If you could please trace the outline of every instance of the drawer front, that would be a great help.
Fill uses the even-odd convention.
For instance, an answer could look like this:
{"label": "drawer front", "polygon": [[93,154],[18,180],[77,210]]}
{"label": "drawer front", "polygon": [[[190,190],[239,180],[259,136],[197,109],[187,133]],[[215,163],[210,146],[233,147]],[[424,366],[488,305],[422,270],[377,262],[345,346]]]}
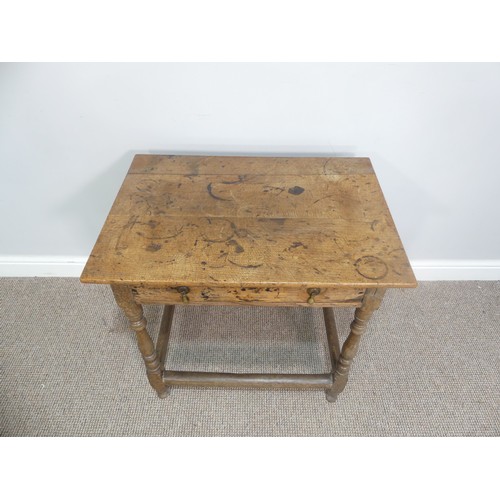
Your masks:
{"label": "drawer front", "polygon": [[283,287],[243,287],[239,288],[225,287],[165,287],[161,288],[139,287],[132,287],[136,302],[147,304],[160,304],[227,305],[292,306],[322,307],[335,306],[355,307],[360,306],[365,289],[353,288]]}

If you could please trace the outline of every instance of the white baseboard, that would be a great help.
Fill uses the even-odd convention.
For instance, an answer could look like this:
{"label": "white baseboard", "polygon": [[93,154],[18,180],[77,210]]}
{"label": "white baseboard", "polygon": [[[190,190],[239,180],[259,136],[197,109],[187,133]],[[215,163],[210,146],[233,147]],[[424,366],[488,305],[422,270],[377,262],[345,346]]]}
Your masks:
{"label": "white baseboard", "polygon": [[79,256],[4,256],[0,255],[0,277],[79,277],[87,261],[87,257]]}
{"label": "white baseboard", "polygon": [[411,264],[418,281],[463,280],[483,280],[496,281],[500,280],[500,260],[412,260]]}
{"label": "white baseboard", "polygon": [[[0,277],[79,277],[87,260],[84,256],[0,256]],[[418,281],[456,280],[500,280],[500,260],[415,260],[411,263]]]}

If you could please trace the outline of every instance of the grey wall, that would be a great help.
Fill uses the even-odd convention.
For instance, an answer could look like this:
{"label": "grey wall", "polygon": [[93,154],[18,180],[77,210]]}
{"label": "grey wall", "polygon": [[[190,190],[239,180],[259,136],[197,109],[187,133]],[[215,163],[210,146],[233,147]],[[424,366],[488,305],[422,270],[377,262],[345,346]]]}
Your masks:
{"label": "grey wall", "polygon": [[83,256],[88,255],[135,152],[370,156],[411,260],[500,259],[500,65],[496,64],[4,64],[0,66],[0,207],[2,211],[0,255]]}

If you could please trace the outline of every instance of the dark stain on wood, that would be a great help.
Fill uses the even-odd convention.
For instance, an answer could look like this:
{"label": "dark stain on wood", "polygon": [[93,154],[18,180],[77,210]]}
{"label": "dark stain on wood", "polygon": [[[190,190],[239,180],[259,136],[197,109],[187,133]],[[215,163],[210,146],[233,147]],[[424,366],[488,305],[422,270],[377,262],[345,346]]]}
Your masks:
{"label": "dark stain on wood", "polygon": [[309,248],[301,242],[299,241],[297,242],[293,242],[288,248],[288,250],[291,250],[296,248],[303,247],[305,249]]}
{"label": "dark stain on wood", "polygon": [[231,240],[234,236],[237,230],[236,226],[233,222],[226,219],[218,218],[213,221],[211,218],[207,218],[208,225],[215,226],[209,229],[210,234],[217,234],[217,227],[219,230],[220,238],[216,239],[208,236],[208,234],[202,233],[202,237],[205,242],[210,243],[222,243]]}
{"label": "dark stain on wood", "polygon": [[233,246],[235,247],[235,251],[236,253],[240,253],[244,252],[244,249],[236,240],[232,239],[228,241],[228,244]]}
{"label": "dark stain on wood", "polygon": [[238,180],[234,181],[221,181],[221,185],[222,184],[230,185],[243,183],[245,181],[245,177],[243,175],[239,175],[238,178]]}
{"label": "dark stain on wood", "polygon": [[292,194],[293,195],[299,195],[303,193],[304,192],[304,188],[299,186],[295,186],[293,187],[288,189],[288,193]]}
{"label": "dark stain on wood", "polygon": [[229,259],[227,259],[227,261],[236,266],[241,268],[250,269],[258,268],[262,266],[264,264],[260,263],[262,264],[249,265],[251,264],[245,265],[239,264]]}
{"label": "dark stain on wood", "polygon": [[230,199],[228,199],[217,196],[212,192],[212,183],[209,183],[207,186],[207,190],[210,196],[215,199],[221,201],[233,201]]}
{"label": "dark stain on wood", "polygon": [[275,195],[280,195],[284,190],[285,192],[285,188],[280,187],[276,186],[272,186],[266,185],[267,186],[263,186],[263,191],[264,193],[271,192],[277,194]]}
{"label": "dark stain on wood", "polygon": [[326,168],[331,158],[328,158],[325,162],[322,167],[323,174],[327,175],[327,171]]}
{"label": "dark stain on wood", "polygon": [[152,241],[146,248],[146,250],[150,252],[154,252],[159,251],[162,247],[162,245],[157,243],[153,243]]}
{"label": "dark stain on wood", "polygon": [[370,255],[365,255],[356,260],[354,264],[357,272],[362,276],[368,279],[376,280],[383,279],[387,275],[388,271],[388,266],[383,260],[378,257]]}
{"label": "dark stain on wood", "polygon": [[317,203],[326,199],[331,198],[338,196],[339,195],[327,195],[329,196],[325,196],[320,198],[313,202],[313,205]]}
{"label": "dark stain on wood", "polygon": [[139,216],[132,216],[121,230],[115,245],[115,251],[118,252],[121,250],[124,250],[128,248],[127,240],[130,233],[134,227],[138,222]]}
{"label": "dark stain on wood", "polygon": [[176,238],[183,233],[184,227],[184,225],[179,228],[175,228],[175,230],[174,234],[170,235],[157,235],[149,236],[140,231],[137,231],[136,234],[147,240],[164,240],[165,243],[167,243],[169,239],[173,239]]}

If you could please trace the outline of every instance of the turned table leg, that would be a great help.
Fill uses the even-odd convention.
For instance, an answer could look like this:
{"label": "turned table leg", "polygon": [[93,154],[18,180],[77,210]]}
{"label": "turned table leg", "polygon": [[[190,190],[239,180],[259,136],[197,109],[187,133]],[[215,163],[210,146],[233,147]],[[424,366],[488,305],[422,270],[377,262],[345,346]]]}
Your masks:
{"label": "turned table leg", "polygon": [[358,350],[361,337],[366,330],[368,322],[374,311],[380,306],[385,290],[383,289],[367,289],[363,299],[362,305],[356,309],[354,321],[351,324],[350,333],[343,345],[339,358],[333,373],[333,384],[331,388],[326,390],[326,398],[330,403],[336,401],[337,397],[345,388],[348,378],[350,367],[355,356]]}
{"label": "turned table leg", "polygon": [[116,301],[118,305],[123,311],[130,323],[131,328],[136,332],[137,343],[145,364],[148,378],[151,385],[155,390],[160,398],[165,398],[168,394],[169,390],[162,380],[162,367],[160,363],[159,357],[153,342],[146,329],[146,319],[144,318],[142,306],[135,301],[130,288],[124,285],[111,285],[112,290]]}

